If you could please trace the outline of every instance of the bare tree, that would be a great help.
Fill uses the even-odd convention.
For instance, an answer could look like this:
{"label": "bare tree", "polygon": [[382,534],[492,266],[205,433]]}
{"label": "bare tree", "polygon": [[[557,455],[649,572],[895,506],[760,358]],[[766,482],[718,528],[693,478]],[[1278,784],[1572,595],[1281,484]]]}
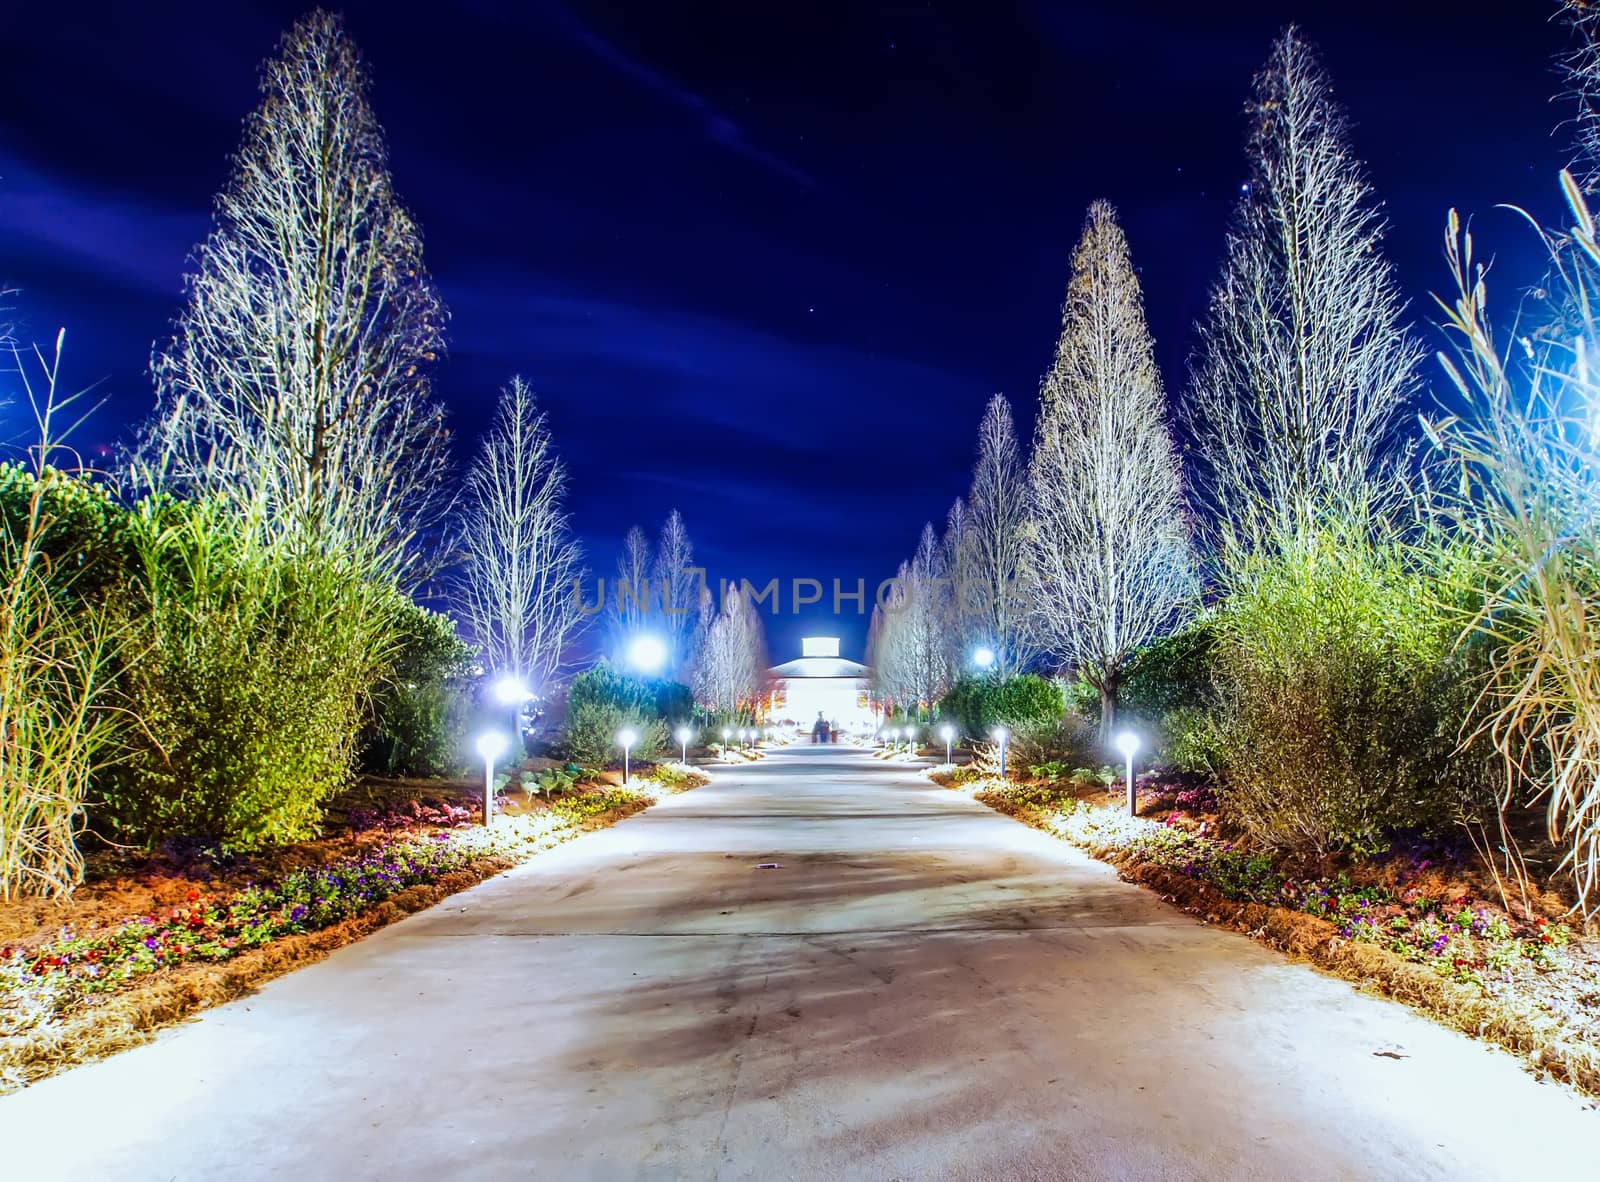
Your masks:
{"label": "bare tree", "polygon": [[555,452],[546,416],[538,410],[534,394],[519,376],[502,392],[496,422],[483,441],[467,478],[459,540],[465,559],[462,615],[490,668],[517,673],[545,686],[559,673],[565,648],[585,620],[572,595],[573,583],[582,577],[581,548],[572,535],[564,504],[568,471]]}
{"label": "bare tree", "polygon": [[700,580],[694,570],[693,546],[681,514],[674,507],[663,525],[655,555],[655,572],[662,634],[670,654],[669,667],[675,671],[685,669],[689,662]]}
{"label": "bare tree", "polygon": [[1386,223],[1350,146],[1347,122],[1315,53],[1293,26],[1275,44],[1249,102],[1251,175],[1230,230],[1224,271],[1212,291],[1186,411],[1190,436],[1197,441],[1205,493],[1217,517],[1219,535],[1250,543],[1303,519],[1306,512],[1328,502],[1358,501],[1381,473],[1397,410],[1413,391],[1419,348],[1402,326],[1403,302],[1381,245]]}
{"label": "bare tree", "polygon": [[989,401],[979,428],[978,455],[968,499],[963,551],[952,575],[968,641],[990,648],[995,653],[994,671],[1003,678],[1024,671],[1038,654],[1028,627],[1028,599],[1024,583],[1024,551],[1021,535],[1026,516],[1026,478],[1008,400],[998,392]]}
{"label": "bare tree", "polygon": [[152,357],[159,404],[140,447],[142,476],[199,495],[220,495],[247,507],[278,529],[370,554],[395,573],[415,572],[417,538],[442,518],[449,446],[441,408],[432,401],[429,368],[442,352],[445,311],[423,264],[420,232],[393,192],[384,138],[368,102],[368,73],[338,17],[319,10],[294,25],[262,72],[260,105],[248,120],[229,183],[217,199],[212,233],[200,248],[172,339]]}
{"label": "bare tree", "polygon": [[944,567],[938,534],[930,523],[924,526],[916,553],[910,561],[901,564],[888,602],[876,608],[868,646],[878,691],[907,712],[930,711],[949,687],[951,671],[949,642],[950,586]]}
{"label": "bare tree", "polygon": [[970,517],[965,500],[958,496],[947,513],[945,530],[940,543],[940,562],[950,583],[944,627],[947,664],[953,678],[962,665],[972,648],[983,642],[975,629],[969,628],[968,613],[963,610],[962,590],[967,581],[966,564],[972,551],[969,543]]}
{"label": "bare tree", "polygon": [[1100,691],[1102,735],[1114,726],[1120,683],[1132,655],[1174,623],[1194,588],[1191,554],[1182,513],[1179,461],[1166,426],[1162,386],[1127,243],[1108,202],[1093,203],[1074,257],[1056,359],[1042,386],[1040,414],[1029,472],[1028,561],[1034,574],[1035,614],[1048,633],[1053,651]]}
{"label": "bare tree", "polygon": [[628,531],[617,559],[615,595],[607,607],[612,613],[614,643],[620,659],[630,640],[644,631],[651,614],[653,556],[648,538],[639,526],[633,525]]}
{"label": "bare tree", "polygon": [[731,586],[725,590],[720,611],[712,606],[712,593],[706,589],[703,599],[704,641],[700,646],[693,677],[693,687],[697,704],[714,714],[726,717],[737,715],[753,716],[765,686],[767,665],[764,632],[759,615],[740,589]]}

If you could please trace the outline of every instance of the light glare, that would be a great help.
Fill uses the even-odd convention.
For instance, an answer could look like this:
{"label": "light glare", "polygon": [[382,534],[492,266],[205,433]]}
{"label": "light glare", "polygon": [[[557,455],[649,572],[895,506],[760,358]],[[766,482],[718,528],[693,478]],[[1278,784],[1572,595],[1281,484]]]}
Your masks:
{"label": "light glare", "polygon": [[667,650],[665,645],[658,637],[648,634],[642,634],[632,638],[627,650],[627,660],[632,667],[644,673],[654,673],[660,670],[667,660]]}
{"label": "light glare", "polygon": [[486,732],[478,737],[475,744],[478,754],[487,762],[493,762],[505,753],[509,745],[508,739],[501,732]]}

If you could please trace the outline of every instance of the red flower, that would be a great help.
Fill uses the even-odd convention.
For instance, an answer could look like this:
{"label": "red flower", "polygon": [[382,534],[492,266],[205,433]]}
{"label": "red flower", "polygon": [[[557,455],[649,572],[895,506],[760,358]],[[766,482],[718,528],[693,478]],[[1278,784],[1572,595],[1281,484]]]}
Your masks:
{"label": "red flower", "polygon": [[193,902],[197,901],[200,898],[198,890],[194,889],[190,889],[187,894],[188,901]]}

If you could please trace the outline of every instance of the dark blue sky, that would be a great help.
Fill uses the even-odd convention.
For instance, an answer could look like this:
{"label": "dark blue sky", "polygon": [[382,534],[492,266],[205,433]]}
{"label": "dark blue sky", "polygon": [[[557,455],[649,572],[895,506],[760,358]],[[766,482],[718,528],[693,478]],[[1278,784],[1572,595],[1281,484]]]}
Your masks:
{"label": "dark blue sky", "polygon": [[[1240,108],[1274,33],[1292,18],[1320,45],[1392,223],[1391,248],[1417,315],[1430,324],[1446,208],[1478,213],[1508,286],[1533,266],[1529,243],[1492,204],[1514,200],[1553,217],[1562,146],[1552,61],[1565,37],[1537,1],[1472,18],[1431,5],[1360,0],[1164,5],[1125,0],[1093,4],[459,3],[412,16],[389,2],[342,6],[375,74],[374,104],[390,138],[397,188],[424,226],[431,268],[453,313],[450,358],[437,377],[466,453],[504,380],[520,371],[540,394],[574,475],[573,512],[594,566],[609,574],[622,533],[636,520],[652,531],[676,504],[715,576],[880,580],[967,483],[973,427],[992,391],[1013,395],[1024,431],[1054,343],[1069,254],[1088,201],[1104,195],[1120,208],[1140,270],[1171,396],[1176,394],[1244,164]],[[0,268],[32,337],[68,326],[68,381],[99,382],[110,403],[82,442],[108,441],[149,409],[148,349],[177,309],[186,254],[206,233],[210,203],[255,96],[257,65],[304,6],[278,3],[45,4],[0,0]],[[803,630],[835,630],[831,619],[769,620],[774,659],[787,658]],[[858,648],[866,626],[852,609],[836,627]]]}

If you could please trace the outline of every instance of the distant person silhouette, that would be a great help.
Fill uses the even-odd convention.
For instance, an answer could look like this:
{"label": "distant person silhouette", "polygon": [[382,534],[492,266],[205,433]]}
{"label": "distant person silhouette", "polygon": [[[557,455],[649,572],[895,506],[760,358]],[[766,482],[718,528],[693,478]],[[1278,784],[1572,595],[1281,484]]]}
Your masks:
{"label": "distant person silhouette", "polygon": [[819,710],[817,718],[812,730],[812,743],[825,743],[830,742],[830,726],[823,716],[823,712]]}

